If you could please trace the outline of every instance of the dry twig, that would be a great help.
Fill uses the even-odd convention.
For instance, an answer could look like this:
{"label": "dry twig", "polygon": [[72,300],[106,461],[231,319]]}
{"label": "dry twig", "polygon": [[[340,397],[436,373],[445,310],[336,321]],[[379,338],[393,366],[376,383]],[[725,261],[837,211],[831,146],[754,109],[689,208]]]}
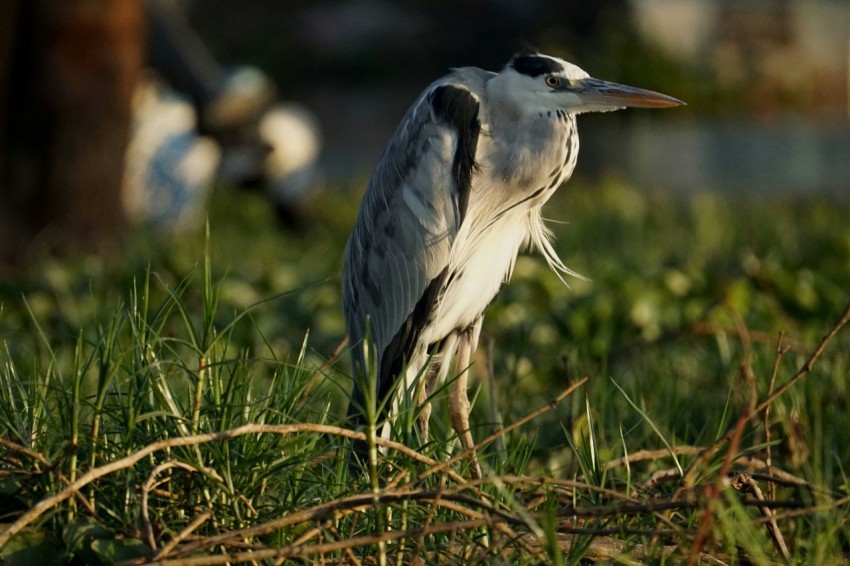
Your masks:
{"label": "dry twig", "polygon": [[[142,492],[140,506],[140,512],[143,528],[144,535],[148,544],[152,550],[156,551],[156,544],[152,524],[149,517],[149,495],[154,489],[166,481],[170,481],[171,477],[157,480],[157,477],[162,473],[170,469],[177,468],[196,473],[201,472],[197,467],[180,461],[172,460],[157,465],[150,473],[147,479],[142,486]],[[169,546],[174,546],[187,535],[194,531],[200,523],[192,529],[181,533],[182,537],[178,535],[177,540],[173,539],[169,542]],[[207,469],[202,470],[220,482],[224,482],[221,477],[215,470]]]}
{"label": "dry twig", "polygon": [[[790,561],[791,556],[771,509],[767,506],[763,505],[758,505],[759,510],[767,522],[767,529],[771,539],[776,549],[787,563]],[[737,473],[732,476],[730,484],[734,489],[743,493],[747,493],[752,494],[760,503],[765,501],[764,495],[756,482],[748,474],[742,473]]]}
{"label": "dry twig", "polygon": [[[751,399],[749,408],[724,435],[703,451],[687,470],[682,482],[683,488],[687,489],[693,486],[699,467],[709,462],[720,449],[722,445],[728,442],[729,446],[714,489],[708,495],[716,498],[720,488],[720,483],[728,472],[733,456],[736,452],[746,424],[772,404],[775,400],[812,370],[817,360],[821,357],[827,346],[835,336],[850,320],[850,304],[848,304],[842,316],[824,336],[803,365],[793,376],[767,396],[760,404]],[[708,523],[711,513],[710,508],[703,515],[689,558],[689,564],[693,564],[697,555],[701,549],[708,531]]]}
{"label": "dry twig", "polygon": [[[78,479],[56,494],[41,500],[0,533],[0,549],[2,549],[15,534],[58,504],[77,494],[81,488],[98,479],[114,472],[131,467],[144,458],[156,452],[176,447],[193,446],[210,442],[230,439],[248,434],[278,434],[283,435],[303,433],[313,433],[333,435],[351,439],[365,440],[366,434],[334,426],[308,423],[287,425],[269,425],[249,424],[225,431],[165,439],[148,445],[129,455],[82,474]],[[400,443],[379,438],[377,442],[382,446],[395,450],[414,460],[429,466],[436,466],[435,461]],[[447,474],[460,483],[466,482],[463,478],[451,470],[446,470]]]}
{"label": "dry twig", "polygon": [[469,449],[464,451],[445,462],[439,464],[428,470],[420,476],[423,479],[433,474],[448,468],[456,462],[467,458],[472,454],[476,452],[496,439],[501,437],[541,415],[554,409],[567,397],[587,382],[588,378],[584,377],[571,385],[550,402],[515,422],[491,434]]}

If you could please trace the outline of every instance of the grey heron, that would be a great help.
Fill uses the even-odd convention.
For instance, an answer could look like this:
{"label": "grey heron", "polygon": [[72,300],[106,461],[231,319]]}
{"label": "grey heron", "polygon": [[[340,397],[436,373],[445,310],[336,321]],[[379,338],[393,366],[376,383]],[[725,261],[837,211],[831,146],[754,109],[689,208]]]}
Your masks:
{"label": "grey heron", "polygon": [[[384,437],[389,432],[387,418],[398,409],[401,394],[413,391],[420,406],[419,429],[427,442],[431,392],[449,375],[452,357],[456,374],[449,391],[451,424],[466,451],[474,446],[469,425],[467,378],[471,357],[477,346],[485,308],[510,278],[518,252],[524,247],[538,250],[556,273],[572,274],[555,253],[540,208],[573,172],[578,154],[577,113],[610,111],[628,107],[660,108],[681,105],[681,101],[660,93],[591,78],[584,70],[561,59],[537,53],[519,53],[498,74],[473,67],[459,68],[428,86],[408,110],[388,144],[366,190],[345,253],[343,273],[343,306],[355,378],[348,418],[357,426],[365,421],[364,404],[369,396],[385,407],[379,414]],[[480,467],[472,454],[472,475],[480,476]],[[377,374],[370,382],[366,375],[371,367]]]}

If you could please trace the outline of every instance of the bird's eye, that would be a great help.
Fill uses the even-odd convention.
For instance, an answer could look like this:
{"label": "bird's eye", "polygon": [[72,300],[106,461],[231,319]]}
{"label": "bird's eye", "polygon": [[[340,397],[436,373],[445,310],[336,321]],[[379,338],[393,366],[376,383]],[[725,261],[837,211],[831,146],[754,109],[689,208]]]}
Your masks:
{"label": "bird's eye", "polygon": [[545,82],[548,86],[554,88],[559,86],[561,81],[558,77],[551,75],[546,77]]}

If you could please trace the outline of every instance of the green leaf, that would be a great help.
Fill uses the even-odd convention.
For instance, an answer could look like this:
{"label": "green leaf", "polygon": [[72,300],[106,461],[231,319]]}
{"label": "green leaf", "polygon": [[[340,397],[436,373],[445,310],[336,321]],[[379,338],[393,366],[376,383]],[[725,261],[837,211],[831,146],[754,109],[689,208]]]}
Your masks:
{"label": "green leaf", "polygon": [[[49,532],[39,529],[24,529],[13,537],[0,553],[1,562],[5,566],[27,566],[32,565],[47,566],[67,564],[70,558],[62,551],[60,542]],[[1,531],[6,525],[0,525]]]}
{"label": "green leaf", "polygon": [[106,564],[112,564],[146,556],[150,554],[150,549],[139,539],[123,537],[117,537],[109,539],[99,539],[92,541],[92,550],[98,554]]}
{"label": "green leaf", "polygon": [[86,517],[78,517],[65,528],[63,535],[68,550],[87,564],[100,564],[107,565],[148,555],[148,549],[140,540],[126,537]]}

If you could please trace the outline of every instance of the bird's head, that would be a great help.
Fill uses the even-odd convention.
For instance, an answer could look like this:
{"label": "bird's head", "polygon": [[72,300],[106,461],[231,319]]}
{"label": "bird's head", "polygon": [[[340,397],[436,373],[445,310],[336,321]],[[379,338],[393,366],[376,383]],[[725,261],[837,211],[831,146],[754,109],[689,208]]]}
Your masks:
{"label": "bird's head", "polygon": [[525,111],[537,113],[563,109],[572,114],[612,111],[628,107],[659,108],[683,105],[682,101],[657,92],[592,78],[581,68],[555,57],[535,53],[515,55],[503,70],[493,78],[494,87],[499,91],[499,95]]}

